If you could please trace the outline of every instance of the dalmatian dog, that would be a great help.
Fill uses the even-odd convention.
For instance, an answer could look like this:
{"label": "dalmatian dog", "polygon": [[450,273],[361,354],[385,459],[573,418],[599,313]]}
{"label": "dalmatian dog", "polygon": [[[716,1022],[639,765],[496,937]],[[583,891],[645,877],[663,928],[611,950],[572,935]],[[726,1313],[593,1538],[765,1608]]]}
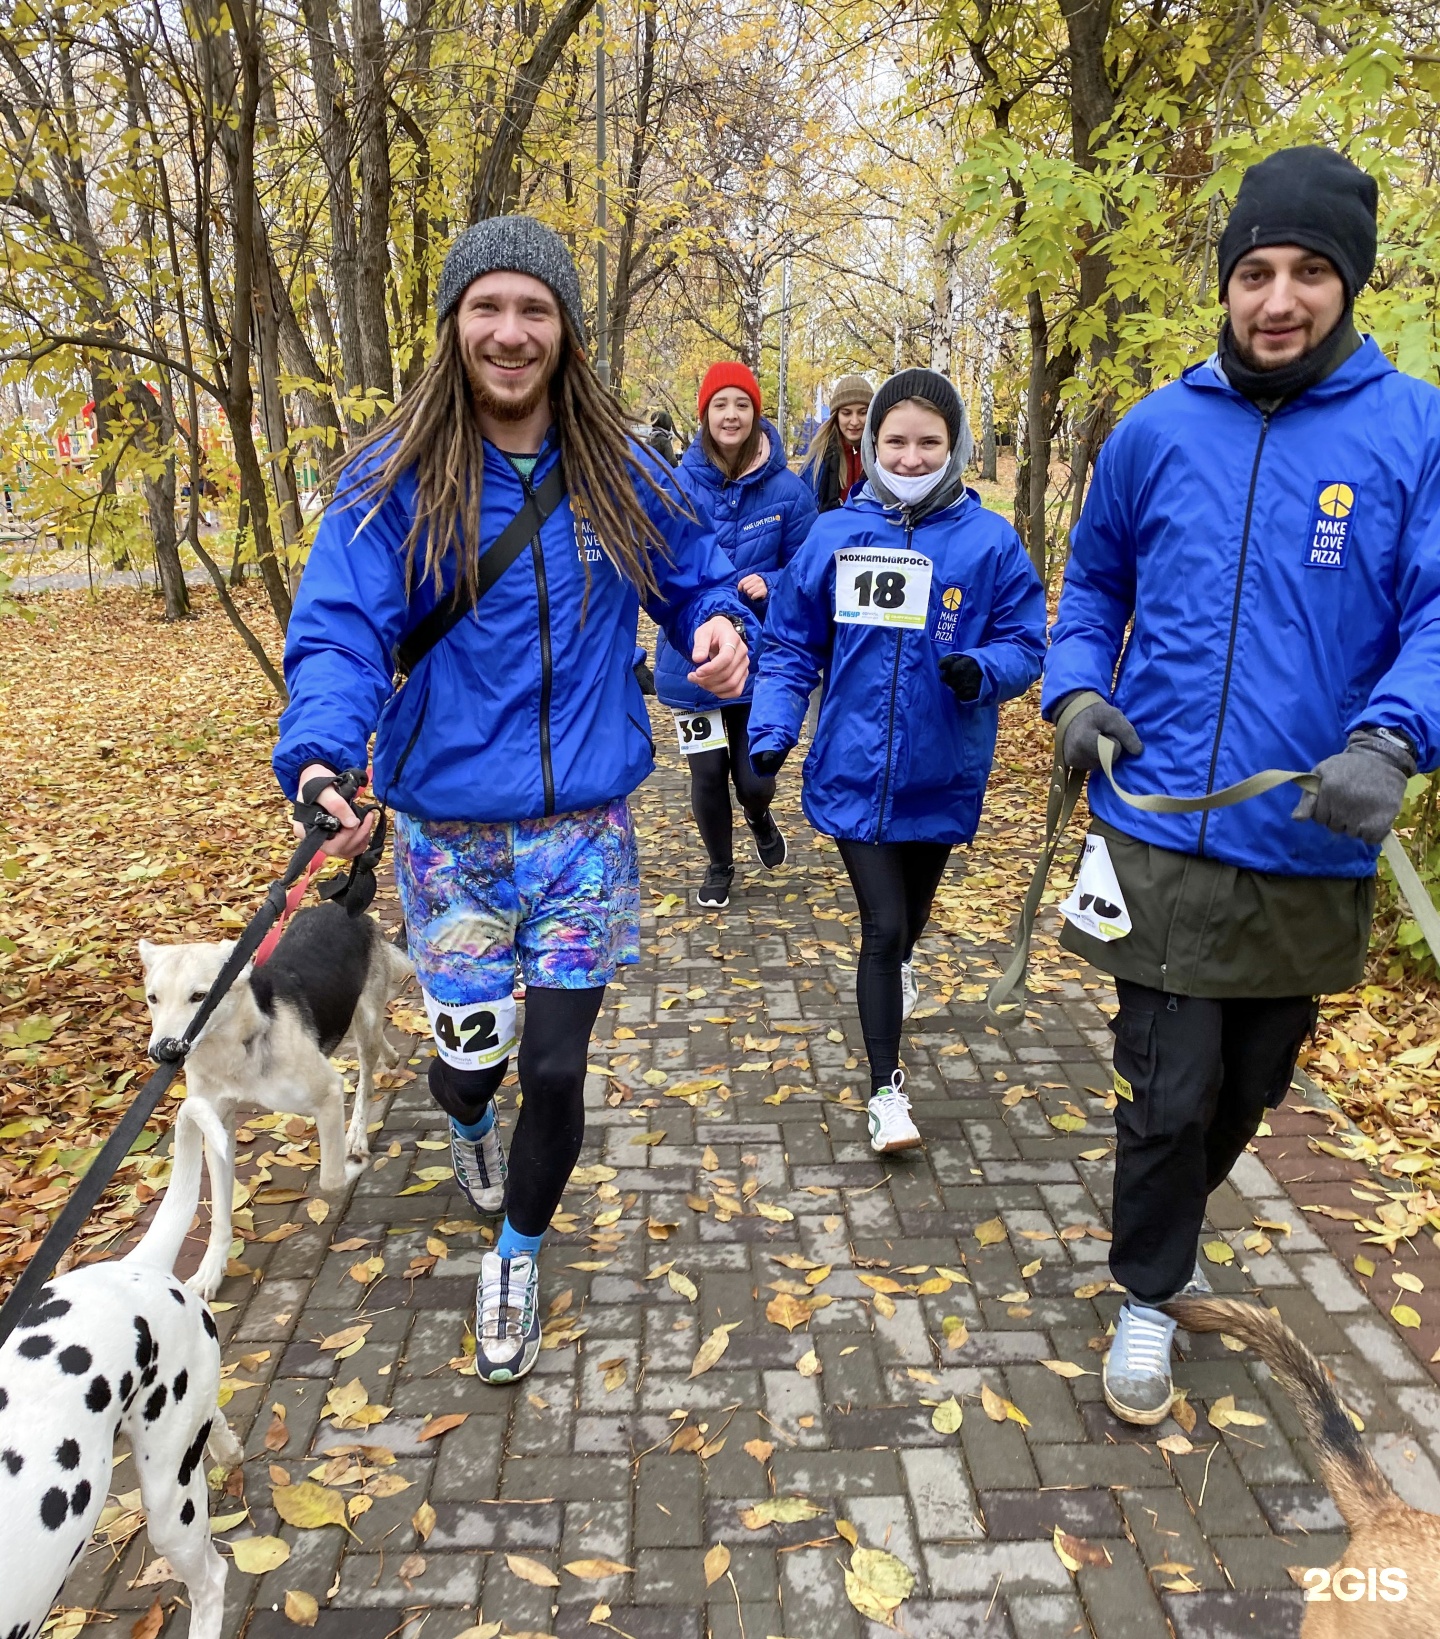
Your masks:
{"label": "dalmatian dog", "polygon": [[117,1431],[129,1437],[152,1545],[186,1583],[191,1611],[190,1639],[219,1639],[227,1565],[211,1542],[205,1461],[207,1443],[216,1460],[232,1469],[243,1461],[243,1449],[216,1408],[221,1364],[216,1324],[205,1303],[172,1273],[197,1206],[204,1140],[222,1144],[225,1131],[211,1106],[191,1098],[179,1108],[172,1180],[142,1241],[125,1257],[76,1269],[47,1283],[0,1353],[0,1639],[36,1639],[72,1565],[88,1542],[109,1490]]}
{"label": "dalmatian dog", "polygon": [[[320,1149],[320,1186],[323,1191],[341,1190],[359,1174],[369,1153],[368,1119],[377,1067],[394,1064],[399,1056],[384,1035],[388,1003],[401,992],[414,970],[407,955],[387,940],[372,916],[350,914],[340,903],[328,902],[298,912],[266,963],[247,970],[218,1005],[185,1061],[188,1098],[204,1100],[218,1112],[226,1136],[223,1144],[206,1140],[213,1212],[207,1254],[189,1284],[208,1300],[217,1292],[229,1258],[237,1111],[256,1107],[314,1118]],[[139,942],[152,1028],[151,1047],[167,1036],[179,1038],[234,947],[233,941],[168,945]],[[329,1061],[345,1041],[353,1046],[359,1065],[357,1093],[347,1131],[343,1079]]]}

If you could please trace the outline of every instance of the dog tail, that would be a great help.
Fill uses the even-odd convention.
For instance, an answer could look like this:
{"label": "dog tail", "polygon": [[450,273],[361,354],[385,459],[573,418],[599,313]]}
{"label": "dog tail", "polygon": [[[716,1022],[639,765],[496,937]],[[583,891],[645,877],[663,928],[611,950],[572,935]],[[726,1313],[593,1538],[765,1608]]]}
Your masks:
{"label": "dog tail", "polygon": [[1224,1332],[1239,1338],[1258,1354],[1293,1401],[1315,1448],[1323,1479],[1352,1534],[1381,1515],[1403,1506],[1361,1439],[1328,1371],[1281,1319],[1265,1307],[1246,1301],[1222,1298],[1176,1297],[1161,1307],[1185,1329],[1194,1332]]}
{"label": "dog tail", "polygon": [[170,1181],[146,1233],[126,1260],[169,1272],[173,1270],[198,1206],[205,1139],[223,1152],[229,1141],[225,1128],[213,1106],[201,1098],[188,1097],[181,1103],[174,1127],[173,1163]]}

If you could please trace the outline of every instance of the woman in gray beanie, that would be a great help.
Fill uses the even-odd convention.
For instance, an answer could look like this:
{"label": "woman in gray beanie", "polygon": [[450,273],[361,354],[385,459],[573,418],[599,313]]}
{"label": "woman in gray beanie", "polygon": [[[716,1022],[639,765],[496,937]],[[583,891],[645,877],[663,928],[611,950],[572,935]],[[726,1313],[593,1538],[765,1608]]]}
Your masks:
{"label": "woman in gray beanie", "polygon": [[831,396],[830,413],[813,440],[801,471],[814,493],[818,511],[822,513],[841,506],[853,487],[863,476],[860,448],[867,410],[874,392],[869,382],[863,375],[853,374],[839,378]]}

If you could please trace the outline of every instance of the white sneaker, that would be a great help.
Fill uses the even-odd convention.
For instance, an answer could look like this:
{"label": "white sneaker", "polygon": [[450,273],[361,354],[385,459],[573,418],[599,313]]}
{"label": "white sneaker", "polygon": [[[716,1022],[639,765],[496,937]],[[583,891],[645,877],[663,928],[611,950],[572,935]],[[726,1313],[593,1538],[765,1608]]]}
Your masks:
{"label": "white sneaker", "polygon": [[918,1003],[919,991],[918,982],[915,977],[912,962],[906,961],[901,964],[902,1006],[902,1020],[907,1019],[913,1012]]}
{"label": "white sneaker", "polygon": [[897,1069],[893,1075],[891,1085],[873,1093],[869,1099],[867,1112],[872,1149],[878,1153],[889,1153],[911,1149],[921,1144],[921,1137],[910,1115],[910,1101],[904,1090],[904,1071]]}
{"label": "white sneaker", "polygon": [[538,1263],[526,1253],[507,1258],[492,1250],[482,1256],[482,1270],[476,1293],[476,1371],[482,1382],[505,1385],[526,1375],[532,1369],[540,1349],[542,1331],[538,1308]]}
{"label": "white sneaker", "polygon": [[1161,1312],[1127,1298],[1117,1317],[1115,1336],[1102,1366],[1102,1384],[1105,1401],[1114,1415],[1134,1425],[1153,1426],[1165,1420],[1175,1399],[1171,1373],[1171,1346],[1178,1323]]}
{"label": "white sneaker", "polygon": [[503,1208],[508,1167],[497,1119],[478,1141],[467,1138],[457,1131],[452,1119],[450,1126],[452,1164],[457,1182],[477,1213],[484,1215],[497,1215]]}

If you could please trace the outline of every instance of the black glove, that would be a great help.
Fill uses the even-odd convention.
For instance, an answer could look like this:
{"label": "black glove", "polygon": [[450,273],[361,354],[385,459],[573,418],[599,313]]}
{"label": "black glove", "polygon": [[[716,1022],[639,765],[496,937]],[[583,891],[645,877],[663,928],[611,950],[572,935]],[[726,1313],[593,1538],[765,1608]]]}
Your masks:
{"label": "black glove", "polygon": [[[1102,734],[1118,742],[1125,753],[1136,757],[1142,753],[1143,745],[1135,730],[1123,713],[1107,702],[1097,701],[1081,711],[1067,727],[1060,751],[1062,762],[1069,768],[1080,770],[1093,770],[1101,767],[1097,740]],[[1057,718],[1063,710],[1067,700],[1062,700],[1057,710]]]}
{"label": "black glove", "polygon": [[942,680],[953,693],[957,701],[963,704],[973,703],[978,698],[984,683],[984,673],[978,662],[966,653],[948,653],[939,660],[938,667]]}
{"label": "black glove", "polygon": [[750,759],[754,773],[763,778],[769,778],[777,775],[787,759],[791,748],[780,750],[771,750],[752,752]]}
{"label": "black glove", "polygon": [[1372,846],[1380,844],[1393,825],[1403,804],[1407,782],[1416,772],[1415,755],[1407,739],[1394,731],[1362,727],[1350,734],[1345,751],[1322,760],[1313,771],[1321,780],[1319,791],[1303,793],[1291,816],[1298,820],[1311,819],[1340,834],[1355,837]]}

